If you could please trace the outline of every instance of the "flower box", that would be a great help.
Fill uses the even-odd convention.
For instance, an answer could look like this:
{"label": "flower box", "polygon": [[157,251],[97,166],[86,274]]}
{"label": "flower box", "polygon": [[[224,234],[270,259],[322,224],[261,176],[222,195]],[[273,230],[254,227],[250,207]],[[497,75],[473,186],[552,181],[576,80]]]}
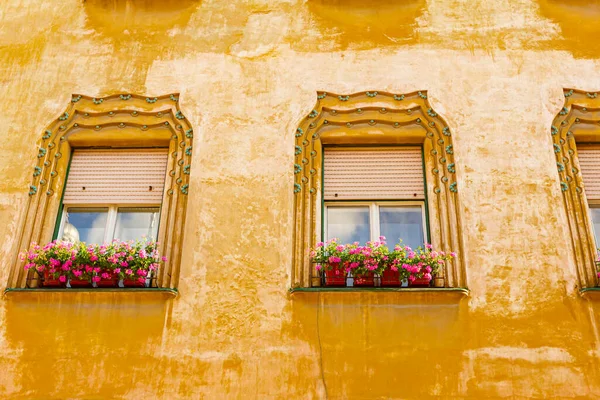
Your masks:
{"label": "flower box", "polygon": [[156,273],[161,261],[165,263],[166,257],[160,257],[156,242],[144,240],[123,242],[116,240],[110,243],[99,245],[87,245],[83,242],[72,243],[61,241],[54,241],[42,247],[33,243],[28,251],[21,253],[21,258],[25,263],[25,270],[33,269],[42,275],[40,287],[65,287],[68,281],[71,288],[94,287],[117,287],[120,279],[124,279],[124,287],[146,287],[148,279]]}
{"label": "flower box", "polygon": [[124,279],[123,282],[124,287],[146,287],[146,283],[145,280],[142,282],[141,282],[137,279]]}
{"label": "flower box", "polygon": [[424,278],[417,278],[413,281],[411,282],[409,279],[409,287],[430,287],[431,279],[426,278],[422,277]]}
{"label": "flower box", "polygon": [[338,267],[333,268],[325,271],[325,286],[346,286],[346,272],[342,269]]}
{"label": "flower box", "polygon": [[52,287],[56,288],[61,287],[65,287],[66,285],[66,279],[63,283],[59,278],[54,278],[52,274],[48,271],[44,271],[44,278],[42,284],[43,287]]}
{"label": "flower box", "polygon": [[353,283],[355,287],[365,287],[374,286],[374,273],[372,272],[367,272],[369,273],[361,274],[355,274],[354,277],[354,283]]}
{"label": "flower box", "polygon": [[381,276],[381,287],[400,287],[402,284],[401,275],[399,270],[394,271],[390,269],[385,269]]}
{"label": "flower box", "polygon": [[79,288],[92,287],[92,282],[88,279],[83,279],[71,278],[69,281],[69,285],[73,288]]}

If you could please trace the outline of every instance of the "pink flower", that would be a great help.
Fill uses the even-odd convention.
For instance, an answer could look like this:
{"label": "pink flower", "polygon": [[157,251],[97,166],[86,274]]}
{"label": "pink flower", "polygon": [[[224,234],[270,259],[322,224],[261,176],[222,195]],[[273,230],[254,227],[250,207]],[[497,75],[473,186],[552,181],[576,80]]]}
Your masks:
{"label": "pink flower", "polygon": [[140,258],[144,259],[147,258],[147,254],[145,250],[143,248],[138,254]]}
{"label": "pink flower", "polygon": [[81,276],[83,272],[80,270],[74,270],[73,273],[76,277],[80,277]]}
{"label": "pink flower", "polygon": [[98,260],[98,256],[94,255],[91,255],[90,257],[90,261],[92,261],[93,262]]}
{"label": "pink flower", "polygon": [[85,265],[85,269],[87,273],[91,273],[93,270],[93,268],[91,266],[87,265]]}
{"label": "pink flower", "polygon": [[147,271],[140,269],[136,271],[136,273],[141,276],[145,276],[144,277],[147,275]]}
{"label": "pink flower", "polygon": [[395,272],[399,270],[398,269],[397,266],[393,265],[390,267],[391,270]]}
{"label": "pink flower", "polygon": [[379,239],[379,241],[383,242],[386,241],[386,237],[384,236],[380,236]]}
{"label": "pink flower", "polygon": [[342,251],[344,250],[344,246],[340,245],[339,244],[336,248],[336,250],[341,252]]}
{"label": "pink flower", "polygon": [[52,259],[51,257],[49,261],[51,266],[54,267],[59,266],[61,264],[60,261],[53,258]]}
{"label": "pink flower", "polygon": [[162,256],[161,259],[164,263],[165,262],[167,261],[167,257],[166,256]]}
{"label": "pink flower", "polygon": [[59,281],[63,283],[66,282],[67,278],[65,275],[61,275],[59,278]]}
{"label": "pink flower", "polygon": [[427,266],[425,269],[425,270],[427,273],[431,273],[432,270],[430,266]]}
{"label": "pink flower", "polygon": [[316,245],[317,249],[319,247],[323,247],[324,245],[324,243],[322,242],[318,242]]}
{"label": "pink flower", "polygon": [[93,270],[95,273],[99,273],[100,271],[100,267],[94,267]]}
{"label": "pink flower", "polygon": [[432,275],[429,273],[425,273],[423,276],[423,278],[428,280],[429,282],[432,278]]}
{"label": "pink flower", "polygon": [[410,260],[411,259],[415,258],[415,253],[411,251],[410,251],[407,256]]}
{"label": "pink flower", "polygon": [[129,256],[125,259],[128,261],[133,261],[134,259],[134,257],[133,256]]}
{"label": "pink flower", "polygon": [[110,277],[111,277],[109,273],[104,272],[104,273],[101,274],[102,279],[110,279]]}
{"label": "pink flower", "polygon": [[121,269],[119,268],[115,268],[114,271],[115,274],[119,274],[121,271]]}
{"label": "pink flower", "polygon": [[431,249],[434,247],[430,244],[425,244],[426,249]]}
{"label": "pink flower", "polygon": [[149,269],[152,270],[156,270],[158,267],[158,265],[156,264],[150,264]]}
{"label": "pink flower", "polygon": [[102,279],[98,276],[94,276],[92,279],[93,282],[98,282]]}
{"label": "pink flower", "polygon": [[452,257],[456,257],[456,253],[455,252],[451,252],[450,255]]}
{"label": "pink flower", "polygon": [[337,264],[341,262],[341,258],[339,257],[332,256],[327,260],[332,264]]}
{"label": "pink flower", "polygon": [[133,275],[133,271],[130,269],[128,269],[124,272],[128,275]]}
{"label": "pink flower", "polygon": [[408,279],[410,282],[414,282],[416,278],[415,277],[415,276],[411,274],[412,275],[409,275]]}
{"label": "pink flower", "polygon": [[141,277],[139,279],[138,277],[138,282],[143,283],[145,283],[145,278]]}
{"label": "pink flower", "polygon": [[120,266],[123,267],[127,267],[128,265],[129,264],[125,261],[124,261],[120,263]]}

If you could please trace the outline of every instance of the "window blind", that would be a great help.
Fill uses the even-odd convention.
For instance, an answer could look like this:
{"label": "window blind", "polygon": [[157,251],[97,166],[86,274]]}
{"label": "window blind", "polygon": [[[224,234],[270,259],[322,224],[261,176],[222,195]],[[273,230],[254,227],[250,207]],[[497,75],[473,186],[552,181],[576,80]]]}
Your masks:
{"label": "window blind", "polygon": [[325,149],[324,156],[324,200],[358,200],[362,199],[383,200],[413,200],[424,199],[424,180],[421,147],[396,147],[385,149],[361,150]]}
{"label": "window blind", "polygon": [[149,204],[156,205],[162,202],[167,163],[168,149],[140,149],[138,150],[74,150],[63,200],[64,204]]}
{"label": "window blind", "polygon": [[600,200],[600,146],[580,146],[578,149],[578,154],[579,162],[583,179],[585,193],[588,200]]}

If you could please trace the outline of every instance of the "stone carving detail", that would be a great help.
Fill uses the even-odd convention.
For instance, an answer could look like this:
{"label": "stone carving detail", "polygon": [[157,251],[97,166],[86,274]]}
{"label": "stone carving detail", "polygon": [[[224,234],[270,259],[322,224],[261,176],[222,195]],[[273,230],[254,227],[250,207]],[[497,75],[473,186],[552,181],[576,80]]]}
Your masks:
{"label": "stone carving detail", "polygon": [[573,252],[576,263],[580,287],[592,287],[598,284],[595,263],[597,253],[589,209],[578,159],[576,142],[597,142],[598,132],[598,126],[600,122],[600,100],[595,92],[589,92],[573,89],[564,89],[565,104],[553,120],[550,132],[553,143],[553,151],[555,155],[560,187],[564,203],[571,235]]}

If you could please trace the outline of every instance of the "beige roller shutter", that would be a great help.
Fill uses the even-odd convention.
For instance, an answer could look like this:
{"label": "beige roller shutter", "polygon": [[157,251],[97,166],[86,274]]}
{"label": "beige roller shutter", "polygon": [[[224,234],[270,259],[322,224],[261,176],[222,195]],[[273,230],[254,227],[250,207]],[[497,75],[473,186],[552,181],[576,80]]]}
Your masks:
{"label": "beige roller shutter", "polygon": [[156,205],[162,202],[163,191],[167,164],[167,149],[141,149],[137,150],[74,150],[63,200],[64,204],[149,204]]}
{"label": "beige roller shutter", "polygon": [[412,146],[410,147],[392,147],[383,149],[363,150],[325,149],[324,156],[324,200],[331,200],[386,199],[384,200],[424,199],[424,183],[421,148]]}
{"label": "beige roller shutter", "polygon": [[600,146],[578,146],[578,155],[586,196],[590,200],[600,200]]}

